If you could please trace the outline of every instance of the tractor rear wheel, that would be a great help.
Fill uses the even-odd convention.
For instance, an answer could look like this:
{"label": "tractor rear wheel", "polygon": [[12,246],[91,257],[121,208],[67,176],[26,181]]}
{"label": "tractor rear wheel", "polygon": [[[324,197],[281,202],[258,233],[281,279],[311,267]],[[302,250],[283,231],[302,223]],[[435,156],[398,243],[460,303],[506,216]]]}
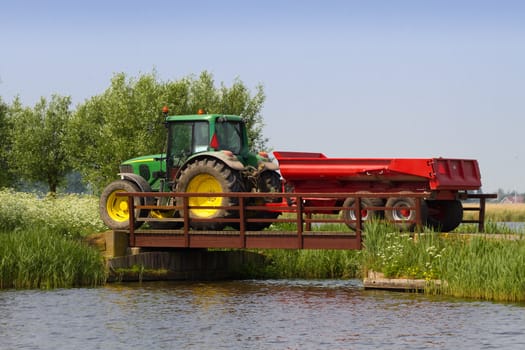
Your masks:
{"label": "tractor rear wheel", "polygon": [[[211,193],[220,193],[241,192],[242,187],[238,172],[220,161],[211,159],[201,159],[189,164],[182,172],[178,180],[176,187],[176,192]],[[190,219],[206,219],[225,218],[229,216],[239,215],[237,211],[230,211],[226,208],[217,208],[220,207],[227,207],[237,205],[238,199],[231,197],[218,197],[189,197],[189,206],[194,208],[189,209],[189,215]],[[190,224],[194,229],[207,230],[220,230],[225,227],[225,223],[211,222],[199,222],[191,220]],[[177,197],[177,205],[183,205],[183,197]],[[212,207],[210,208],[198,208],[200,207]]]}
{"label": "tractor rear wheel", "polygon": [[[109,184],[104,190],[101,195],[99,205],[100,216],[105,224],[112,230],[126,230],[130,228],[129,221],[129,212],[128,197],[117,196],[117,193],[130,192],[141,192],[138,186],[131,182],[126,180],[118,180]],[[135,219],[146,214],[139,209],[136,209],[134,213]],[[134,205],[141,205],[142,199],[138,197],[134,197]],[[135,221],[133,227],[137,228],[141,226],[143,222],[139,221]]]}

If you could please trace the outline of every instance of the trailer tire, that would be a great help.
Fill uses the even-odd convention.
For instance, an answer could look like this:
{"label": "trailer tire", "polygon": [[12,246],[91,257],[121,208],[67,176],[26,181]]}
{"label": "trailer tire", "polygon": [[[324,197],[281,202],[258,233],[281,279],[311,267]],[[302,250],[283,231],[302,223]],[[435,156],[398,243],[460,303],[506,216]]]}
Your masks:
{"label": "trailer tire", "polygon": [[[361,217],[362,223],[378,218],[382,218],[383,212],[379,210],[368,210],[367,207],[378,207],[383,206],[383,200],[380,198],[361,198]],[[349,220],[345,223],[351,230],[356,231],[356,223],[355,221],[357,218],[354,210],[343,210],[341,215],[344,220]],[[354,207],[356,199],[354,197],[346,198],[343,204],[343,208],[350,208]],[[356,194],[363,194],[363,192],[359,192]]]}
{"label": "trailer tire", "polygon": [[[219,193],[242,192],[242,185],[237,171],[229,167],[221,161],[211,158],[200,159],[190,164],[182,171],[176,186],[176,192],[214,192]],[[189,197],[189,205],[195,208],[189,209],[190,224],[194,229],[203,230],[222,230],[226,224],[217,222],[197,222],[190,219],[201,218],[211,219],[218,218],[224,218],[234,216],[238,216],[238,211],[230,211],[224,208],[199,209],[198,206],[208,206],[227,207],[237,205],[239,198],[229,197]],[[177,197],[177,205],[183,205],[183,197]],[[182,209],[179,216],[183,217]]]}
{"label": "trailer tire", "polygon": [[[416,199],[412,197],[391,197],[387,199],[385,206],[385,219],[392,222],[395,227],[401,231],[412,231],[416,225],[416,210],[407,208],[416,208]],[[426,222],[427,214],[428,210],[425,201],[421,201],[421,211],[420,215],[422,224]]]}
{"label": "trailer tire", "polygon": [[446,232],[454,230],[463,221],[463,210],[462,203],[458,200],[427,200],[426,202],[428,209],[428,216],[426,222],[427,226],[437,231]]}
{"label": "trailer tire", "polygon": [[[100,197],[99,206],[99,210],[102,221],[112,230],[127,230],[130,228],[129,221],[129,213],[128,198],[117,196],[116,193],[129,192],[141,192],[138,186],[131,181],[123,180],[117,180],[105,187]],[[146,215],[148,211],[136,209],[134,213],[135,218]],[[135,205],[139,205],[143,204],[143,198],[135,197],[134,202]],[[133,227],[137,228],[141,226],[143,222],[135,220]]]}
{"label": "trailer tire", "polygon": [[[260,172],[257,182],[257,189],[259,192],[276,193],[282,193],[282,186],[280,174],[275,171],[267,171]],[[271,203],[278,203],[282,201],[282,197],[267,197],[264,202]]]}

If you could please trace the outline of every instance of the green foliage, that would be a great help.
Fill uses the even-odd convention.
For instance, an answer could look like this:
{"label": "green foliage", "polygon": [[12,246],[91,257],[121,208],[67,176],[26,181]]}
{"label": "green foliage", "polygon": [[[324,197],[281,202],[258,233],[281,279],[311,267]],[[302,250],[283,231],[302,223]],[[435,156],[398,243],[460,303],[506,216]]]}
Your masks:
{"label": "green foliage", "polygon": [[9,190],[0,190],[0,288],[56,288],[80,286],[96,286],[105,283],[106,275],[104,260],[99,251],[81,243],[81,238],[90,233],[99,232],[105,228],[99,217],[97,208],[98,200],[93,196],[68,195],[40,197],[34,194],[20,193]]}
{"label": "green foliage", "polygon": [[35,194],[16,192],[9,190],[0,190],[0,230],[7,231],[30,230],[37,227],[71,238],[79,238],[95,232],[99,232],[106,229],[98,214],[98,198],[94,196],[82,195],[65,195],[40,197]]}
{"label": "green foliage", "polygon": [[372,222],[366,225],[366,232],[364,242],[363,259],[363,263],[365,270],[371,270],[384,273],[386,277],[395,278],[401,277],[406,278],[423,278],[429,280],[437,277],[437,267],[442,258],[442,252],[444,248],[443,242],[434,233],[416,234],[399,233],[393,226],[377,222]]}
{"label": "green foliage", "polygon": [[11,186],[14,182],[14,178],[8,166],[8,157],[11,150],[11,136],[10,132],[12,127],[12,123],[8,116],[9,109],[7,104],[4,103],[0,96],[0,140],[2,140],[0,144],[0,169],[3,169],[0,172],[0,188],[5,187]]}
{"label": "green foliage", "polygon": [[422,278],[429,280],[438,279],[444,281],[440,286],[430,284],[428,292],[455,296],[504,301],[525,301],[525,238],[514,235],[506,238],[502,235],[491,235],[471,237],[454,234],[440,235],[430,232],[412,235],[400,234],[387,225],[379,224],[369,224],[365,233],[362,266],[364,271],[371,270],[384,273],[387,277]]}
{"label": "green foliage", "polygon": [[49,103],[43,97],[33,108],[23,107],[17,98],[10,110],[12,121],[12,148],[9,154],[9,167],[23,180],[42,182],[47,184],[50,192],[55,193],[59,184],[64,180],[67,173],[71,170],[71,166],[66,149],[65,141],[68,130],[68,124],[72,114],[70,110],[71,98],[54,95]]}
{"label": "green foliage", "polygon": [[265,271],[258,277],[273,278],[355,278],[359,276],[360,272],[361,251],[347,250],[295,250],[275,249],[273,250],[266,250],[262,252],[267,256],[269,263]]}
{"label": "green foliage", "polygon": [[441,261],[440,275],[447,283],[440,292],[449,295],[501,301],[525,301],[525,239],[488,239],[484,237],[474,237],[470,239],[449,239]]}
{"label": "green foliage", "polygon": [[0,288],[39,288],[43,289],[76,287],[77,286],[97,286],[105,283],[106,276],[104,260],[98,251],[61,235],[40,228],[11,232],[0,232]]}
{"label": "green foliage", "polygon": [[111,81],[110,87],[103,93],[88,100],[79,106],[70,125],[71,133],[68,139],[68,143],[74,168],[82,173],[84,179],[99,190],[115,178],[120,163],[127,159],[142,155],[160,153],[165,150],[166,130],[163,124],[162,106],[169,106],[170,115],[195,114],[200,107],[211,113],[222,113],[239,114],[246,118],[254,146],[262,146],[266,142],[262,137],[262,119],[260,112],[264,98],[262,87],[258,85],[256,94],[252,97],[243,83],[236,79],[230,89],[223,84],[217,89],[211,74],[203,72],[198,79],[191,76],[177,81],[164,82],[159,80],[155,73],[142,75],[136,78],[128,78],[124,73],[116,74]]}

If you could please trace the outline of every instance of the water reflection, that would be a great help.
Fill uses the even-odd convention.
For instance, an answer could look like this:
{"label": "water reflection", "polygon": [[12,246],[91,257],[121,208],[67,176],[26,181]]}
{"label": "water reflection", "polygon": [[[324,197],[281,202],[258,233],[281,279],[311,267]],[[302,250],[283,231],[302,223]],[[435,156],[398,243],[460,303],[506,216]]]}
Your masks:
{"label": "water reflection", "polygon": [[360,281],[325,280],[321,281],[289,280],[270,281],[242,281],[211,283],[173,283],[113,284],[99,289],[76,289],[45,291],[0,291],[0,349],[130,349],[192,349],[249,348],[272,349],[318,349],[323,348],[356,349],[384,348],[395,349],[418,348],[523,348],[525,344],[525,305],[484,302],[411,294],[363,290]]}

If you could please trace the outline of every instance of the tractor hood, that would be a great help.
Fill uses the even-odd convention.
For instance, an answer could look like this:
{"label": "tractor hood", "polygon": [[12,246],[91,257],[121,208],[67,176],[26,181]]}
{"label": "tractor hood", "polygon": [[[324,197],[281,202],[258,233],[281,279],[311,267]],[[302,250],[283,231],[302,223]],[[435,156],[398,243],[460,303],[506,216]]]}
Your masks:
{"label": "tractor hood", "polygon": [[166,171],[166,158],[165,154],[156,154],[150,155],[142,156],[130,159],[123,162],[120,166],[120,173],[132,173],[137,174],[144,178],[153,188],[157,187],[155,183],[159,176],[155,176],[157,173]]}

